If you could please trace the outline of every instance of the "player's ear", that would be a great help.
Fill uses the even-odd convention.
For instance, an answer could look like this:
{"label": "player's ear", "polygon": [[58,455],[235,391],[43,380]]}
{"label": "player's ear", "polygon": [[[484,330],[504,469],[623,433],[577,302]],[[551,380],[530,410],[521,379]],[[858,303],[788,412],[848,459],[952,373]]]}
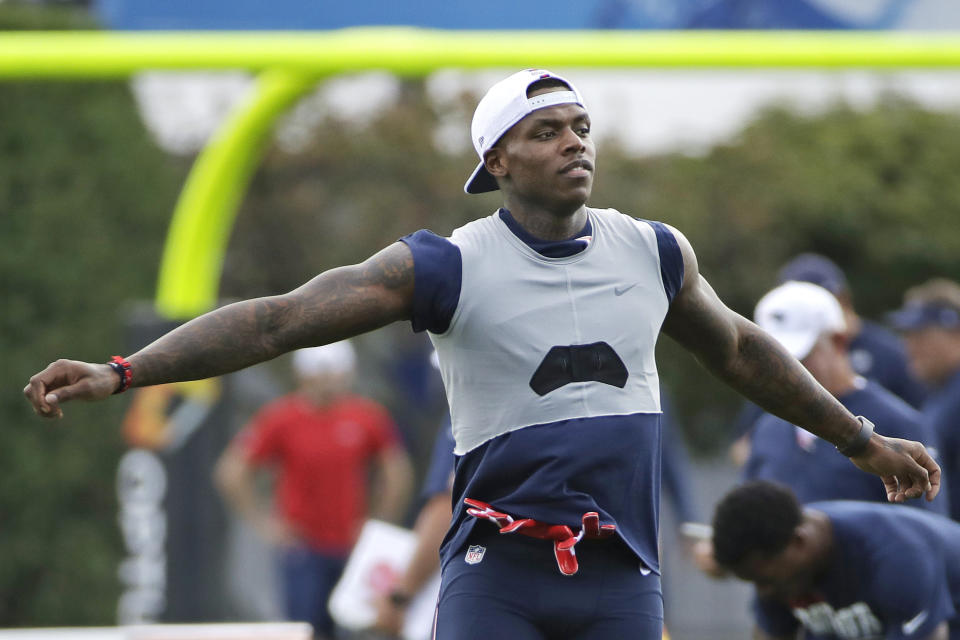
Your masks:
{"label": "player's ear", "polygon": [[847,351],[849,344],[849,336],[843,332],[838,332],[831,334],[830,339],[834,347],[838,352],[843,353]]}
{"label": "player's ear", "polygon": [[809,528],[801,525],[796,527],[787,546],[787,553],[803,553],[808,550],[813,542],[811,536],[813,532]]}
{"label": "player's ear", "polygon": [[484,165],[488,173],[495,177],[505,177],[507,173],[506,158],[502,148],[495,146],[484,153]]}

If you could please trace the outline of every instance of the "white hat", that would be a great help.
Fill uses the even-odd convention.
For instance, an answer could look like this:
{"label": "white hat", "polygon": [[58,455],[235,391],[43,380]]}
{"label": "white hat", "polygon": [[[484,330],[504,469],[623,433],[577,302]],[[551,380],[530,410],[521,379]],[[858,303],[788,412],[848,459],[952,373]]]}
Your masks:
{"label": "white hat", "polygon": [[341,374],[353,371],[356,361],[356,354],[350,342],[346,340],[323,346],[300,349],[293,353],[293,366],[295,373],[299,376],[311,376],[326,373]]}
{"label": "white hat", "polygon": [[[476,108],[471,125],[471,136],[474,147],[481,161],[464,186],[464,191],[469,194],[481,193],[498,190],[496,179],[484,169],[483,154],[494,146],[509,129],[533,111],[561,104],[578,104],[585,107],[582,97],[575,87],[566,79],[549,71],[538,69],[528,69],[514,74],[499,82],[489,89]],[[556,91],[527,98],[527,89],[532,83],[549,78],[560,80],[569,87],[569,91]]]}
{"label": "white hat", "polygon": [[845,331],[846,326],[842,309],[835,296],[822,287],[806,282],[790,281],[768,292],[758,303],[754,314],[756,323],[783,345],[786,350],[799,360],[807,356],[820,336],[825,333],[836,333]]}

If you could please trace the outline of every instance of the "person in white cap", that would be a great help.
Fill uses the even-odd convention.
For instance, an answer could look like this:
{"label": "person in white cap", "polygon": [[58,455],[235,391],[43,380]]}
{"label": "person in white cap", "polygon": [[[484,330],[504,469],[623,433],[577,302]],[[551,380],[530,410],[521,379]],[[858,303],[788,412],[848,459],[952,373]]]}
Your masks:
{"label": "person in white cap", "polygon": [[[764,295],[755,308],[755,322],[776,339],[810,371],[812,375],[852,413],[870,416],[879,434],[923,442],[931,453],[937,450],[934,433],[922,415],[905,401],[879,384],[856,374],[848,354],[849,335],[844,311],[836,297],[826,289],[811,283],[795,281],[785,283]],[[792,491],[800,505],[831,500],[883,502],[887,496],[869,475],[853,467],[829,443],[773,415],[767,414],[757,421],[751,436],[751,452],[743,471],[744,481],[770,481],[786,487]],[[919,501],[910,504],[941,515],[948,515],[948,492],[942,491],[933,502]],[[762,608],[754,607],[758,622],[763,622]]]}
{"label": "person in white cap", "polygon": [[[848,354],[849,335],[843,309],[834,295],[823,287],[807,282],[792,281],[776,287],[761,298],[755,309],[755,322],[781,343],[788,352],[799,360],[821,385],[853,414],[870,416],[877,432],[886,436],[921,441],[933,454],[937,449],[935,435],[919,411],[879,384],[856,374]],[[760,480],[774,482],[788,487],[802,504],[826,500],[886,501],[886,494],[874,478],[853,466],[829,443],[807,431],[771,414],[764,414],[757,421],[749,437],[749,453],[742,471],[742,479],[746,481]],[[699,543],[695,556],[698,566],[710,575],[717,575],[710,544]],[[942,491],[934,501],[914,501],[915,506],[944,515],[949,511],[946,493]]]}
{"label": "person in white cap", "polygon": [[940,470],[921,444],[874,435],[869,420],[855,417],[822,388],[788,352],[754,324],[725,307],[700,273],[694,251],[682,233],[664,224],[640,220],[611,209],[589,207],[597,156],[584,99],[568,79],[544,69],[528,69],[511,75],[488,90],[476,110],[470,132],[480,161],[464,187],[469,194],[500,189],[504,207],[441,238],[424,230],[406,237],[358,265],[330,270],[288,294],[236,303],[189,322],[138,352],[104,365],[60,360],[32,377],[24,392],[40,416],[58,416],[65,400],[102,398],[124,388],[222,374],[303,346],[332,342],[401,320],[411,321],[414,331],[427,331],[436,347],[450,408],[457,455],[454,517],[442,548],[443,577],[435,632],[443,640],[482,638],[497,634],[515,639],[660,638],[662,618],[657,552],[660,427],[659,385],[654,350],[661,329],[693,353],[709,369],[756,403],[830,441],[862,468],[882,476],[890,501],[937,495]]}
{"label": "person in white cap", "polygon": [[[216,484],[229,505],[269,543],[278,547],[279,572],[287,618],[311,623],[317,638],[334,638],[334,625],[326,605],[367,515],[394,522],[402,515],[412,483],[412,468],[389,414],[379,403],[350,393],[355,373],[356,355],[349,341],[294,351],[292,364],[298,385],[295,391],[268,404],[256,414],[222,454],[215,471]],[[260,470],[274,474],[274,507],[257,492],[256,475]]]}
{"label": "person in white cap", "polygon": [[[807,368],[817,381],[853,414],[870,416],[877,431],[883,435],[923,442],[932,453],[938,450],[938,441],[919,411],[878,383],[856,374],[848,350],[850,338],[843,308],[833,293],[810,282],[791,281],[777,287],[762,297],[755,309],[755,322],[776,339]],[[750,453],[743,471],[744,478],[776,481],[790,487],[802,503],[823,500],[852,500],[883,501],[887,496],[870,476],[848,464],[832,445],[806,431],[770,414],[765,414],[757,422],[751,434]],[[947,512],[947,499],[942,495],[932,502],[917,502],[918,506],[943,514]]]}

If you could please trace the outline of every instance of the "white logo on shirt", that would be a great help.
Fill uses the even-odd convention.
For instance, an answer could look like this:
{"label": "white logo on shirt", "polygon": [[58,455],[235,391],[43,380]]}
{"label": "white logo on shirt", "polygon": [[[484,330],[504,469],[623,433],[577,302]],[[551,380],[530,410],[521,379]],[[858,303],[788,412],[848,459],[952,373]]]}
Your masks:
{"label": "white logo on shirt", "polygon": [[909,636],[919,629],[921,625],[925,622],[928,616],[928,610],[923,610],[914,617],[906,621],[902,625],[902,630],[904,634]]}
{"label": "white logo on shirt", "polygon": [[882,626],[879,620],[864,602],[860,602],[839,610],[834,610],[828,603],[820,602],[805,608],[796,608],[792,610],[796,618],[811,632],[816,635],[833,635],[845,640],[867,640],[881,637],[882,631]]}
{"label": "white logo on shirt", "polygon": [[873,367],[874,361],[873,355],[868,351],[861,349],[855,349],[849,353],[849,359],[854,370],[860,374],[865,374],[870,372]]}
{"label": "white logo on shirt", "polygon": [[470,545],[468,548],[464,559],[467,564],[477,564],[481,562],[485,554],[485,547],[478,545]]}

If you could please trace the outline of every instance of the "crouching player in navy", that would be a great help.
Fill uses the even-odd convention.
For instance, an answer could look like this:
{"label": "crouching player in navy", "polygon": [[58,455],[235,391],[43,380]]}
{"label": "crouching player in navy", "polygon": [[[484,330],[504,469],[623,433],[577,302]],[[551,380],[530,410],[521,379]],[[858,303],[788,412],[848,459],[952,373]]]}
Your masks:
{"label": "crouching player in navy", "polygon": [[694,251],[681,233],[663,224],[637,219],[614,210],[586,207],[593,185],[596,152],[584,99],[568,80],[543,70],[525,70],[498,82],[482,99],[473,117],[472,139],[481,161],[464,188],[469,194],[501,190],[504,208],[455,230],[449,239],[419,230],[360,264],[330,270],[288,294],[235,303],[186,323],[134,355],[100,365],[60,359],[32,378],[24,392],[39,414],[56,418],[68,399],[100,399],[124,388],[220,375],[300,347],[325,344],[406,319],[418,331],[428,331],[438,353],[456,444],[453,521],[441,548],[442,582],[435,634],[439,639],[583,640],[660,639],[663,614],[657,549],[661,440],[659,386],[654,350],[661,329],[689,350],[710,370],[763,408],[832,442],[859,467],[882,477],[889,501],[937,495],[940,469],[919,443],[874,434],[869,420],[855,417],[829,394],[774,339],[724,305],[700,273]]}
{"label": "crouching player in navy", "polygon": [[780,485],[759,480],[739,487],[727,494],[715,509],[713,543],[718,564],[756,586],[756,640],[795,640],[803,632],[806,638],[913,640],[960,640],[960,524],[940,515],[901,506],[852,501],[813,502],[802,509],[792,492]]}

